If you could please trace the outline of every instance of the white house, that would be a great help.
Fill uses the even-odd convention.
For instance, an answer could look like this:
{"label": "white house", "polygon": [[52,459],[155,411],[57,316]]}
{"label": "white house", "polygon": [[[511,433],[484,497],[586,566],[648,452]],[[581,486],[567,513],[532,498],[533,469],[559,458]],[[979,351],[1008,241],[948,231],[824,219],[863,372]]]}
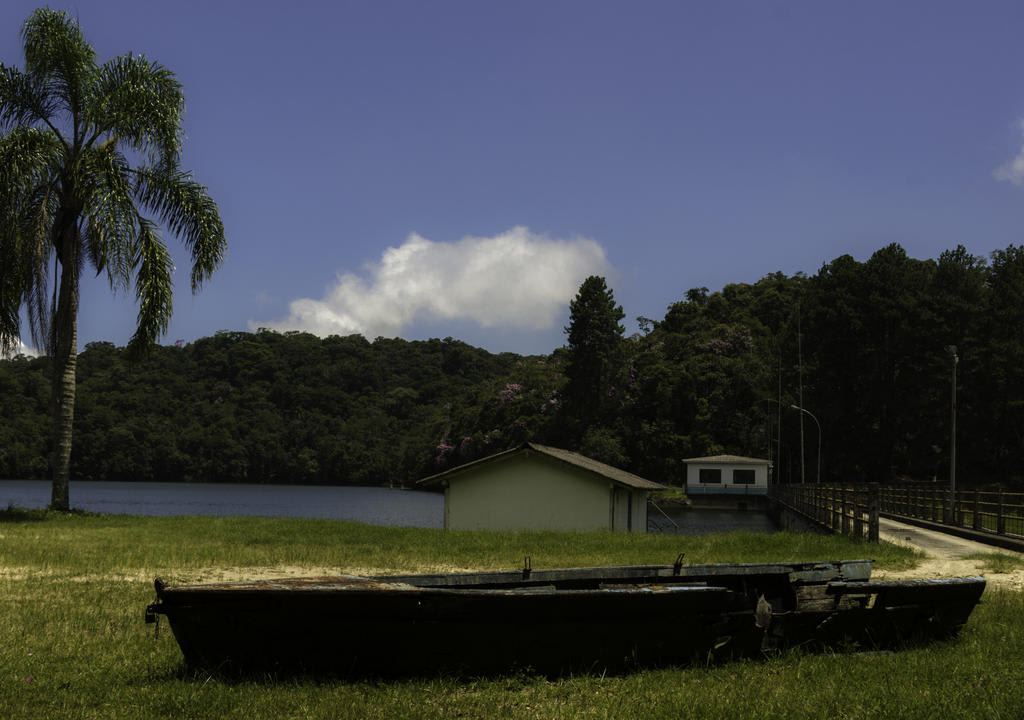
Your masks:
{"label": "white house", "polygon": [[713,456],[684,459],[687,467],[686,494],[690,495],[725,494],[766,495],[768,483],[769,460],[731,455],[717,455]]}
{"label": "white house", "polygon": [[449,529],[474,529],[507,530],[532,529],[575,531],[609,530],[620,532],[646,532],[648,494],[664,486],[570,451],[525,442],[516,448],[469,463],[418,481],[419,486],[442,486],[444,490],[444,528]]}

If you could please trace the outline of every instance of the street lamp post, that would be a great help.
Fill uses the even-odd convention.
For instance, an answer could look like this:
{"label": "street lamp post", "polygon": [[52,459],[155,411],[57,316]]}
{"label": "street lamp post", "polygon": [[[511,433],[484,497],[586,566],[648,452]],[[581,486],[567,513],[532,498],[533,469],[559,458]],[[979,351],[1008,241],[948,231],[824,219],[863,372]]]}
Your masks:
{"label": "street lamp post", "polygon": [[822,435],[820,423],[814,414],[804,408],[795,405],[791,405],[791,409],[796,409],[810,416],[815,421],[818,431],[818,442],[817,465],[817,483],[820,484],[821,451]]}
{"label": "street lamp post", "polygon": [[956,383],[958,359],[958,349],[956,345],[951,345],[946,348],[951,357],[952,371],[951,402],[951,439],[950,462],[950,497],[947,523],[955,523],[956,473],[956,426],[957,414]]}
{"label": "street lamp post", "polygon": [[771,421],[769,420],[768,427],[769,475],[769,485],[778,482],[778,478],[775,474],[777,470],[776,465],[781,463],[781,434],[782,430],[781,419],[781,413],[783,406],[782,401],[772,398],[762,398],[762,402],[771,402],[775,403],[779,406],[778,423],[778,434],[775,440],[777,449],[776,456],[776,464],[772,463],[772,450],[771,448],[773,440],[771,430]]}

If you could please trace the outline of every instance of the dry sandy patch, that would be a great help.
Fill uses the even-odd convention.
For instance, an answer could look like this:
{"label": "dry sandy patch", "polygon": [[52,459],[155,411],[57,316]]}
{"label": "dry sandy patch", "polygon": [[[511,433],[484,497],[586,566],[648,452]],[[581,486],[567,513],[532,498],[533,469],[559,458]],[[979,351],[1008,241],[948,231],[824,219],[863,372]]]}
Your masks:
{"label": "dry sandy patch", "polygon": [[911,579],[984,576],[990,587],[1024,590],[1024,567],[1004,573],[997,573],[986,570],[984,561],[970,556],[998,554],[1024,559],[1024,554],[883,518],[880,522],[880,536],[883,540],[922,551],[928,556],[913,569],[901,571],[877,570],[871,574],[873,579]]}

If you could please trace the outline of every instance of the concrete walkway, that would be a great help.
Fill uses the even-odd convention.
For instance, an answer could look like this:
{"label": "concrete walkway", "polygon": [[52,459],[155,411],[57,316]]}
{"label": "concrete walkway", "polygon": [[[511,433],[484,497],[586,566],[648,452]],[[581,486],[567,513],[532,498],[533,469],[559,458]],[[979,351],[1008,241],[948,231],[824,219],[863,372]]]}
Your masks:
{"label": "concrete walkway", "polygon": [[879,533],[880,539],[899,544],[916,548],[933,557],[948,559],[959,559],[973,554],[986,553],[999,553],[1020,557],[1021,553],[966,539],[945,533],[918,527],[884,517],[879,519]]}
{"label": "concrete walkway", "polygon": [[915,526],[887,518],[880,518],[880,539],[894,543],[915,548],[926,553],[927,557],[912,569],[895,571],[878,570],[872,573],[872,579],[925,579],[951,577],[985,576],[990,589],[1007,589],[1024,592],[1024,564],[1012,564],[1006,572],[996,572],[988,562],[978,557],[970,558],[971,555],[990,555],[995,553],[1024,558],[1024,554],[933,530]]}

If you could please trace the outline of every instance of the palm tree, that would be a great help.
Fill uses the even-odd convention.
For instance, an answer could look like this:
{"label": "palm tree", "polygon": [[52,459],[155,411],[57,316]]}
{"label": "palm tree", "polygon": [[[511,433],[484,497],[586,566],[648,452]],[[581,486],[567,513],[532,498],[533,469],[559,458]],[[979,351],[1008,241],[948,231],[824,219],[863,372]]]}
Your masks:
{"label": "palm tree", "polygon": [[[26,310],[33,339],[53,358],[53,483],[51,507],[67,511],[77,352],[76,337],[80,274],[86,262],[108,278],[113,291],[134,289],[139,305],[136,330],[127,347],[138,358],[167,330],[172,310],[172,258],[161,236],[158,222],[179,238],[191,253],[193,293],[221,263],[226,245],[220,214],[205,188],[179,167],[184,104],[181,86],[171,71],[138,55],[127,54],[100,65],[75,20],[60,12],[40,8],[32,13],[22,29],[25,61],[24,71],[0,64],[0,350],[9,351],[19,342],[21,310]],[[52,271],[55,287],[47,286]]]}

